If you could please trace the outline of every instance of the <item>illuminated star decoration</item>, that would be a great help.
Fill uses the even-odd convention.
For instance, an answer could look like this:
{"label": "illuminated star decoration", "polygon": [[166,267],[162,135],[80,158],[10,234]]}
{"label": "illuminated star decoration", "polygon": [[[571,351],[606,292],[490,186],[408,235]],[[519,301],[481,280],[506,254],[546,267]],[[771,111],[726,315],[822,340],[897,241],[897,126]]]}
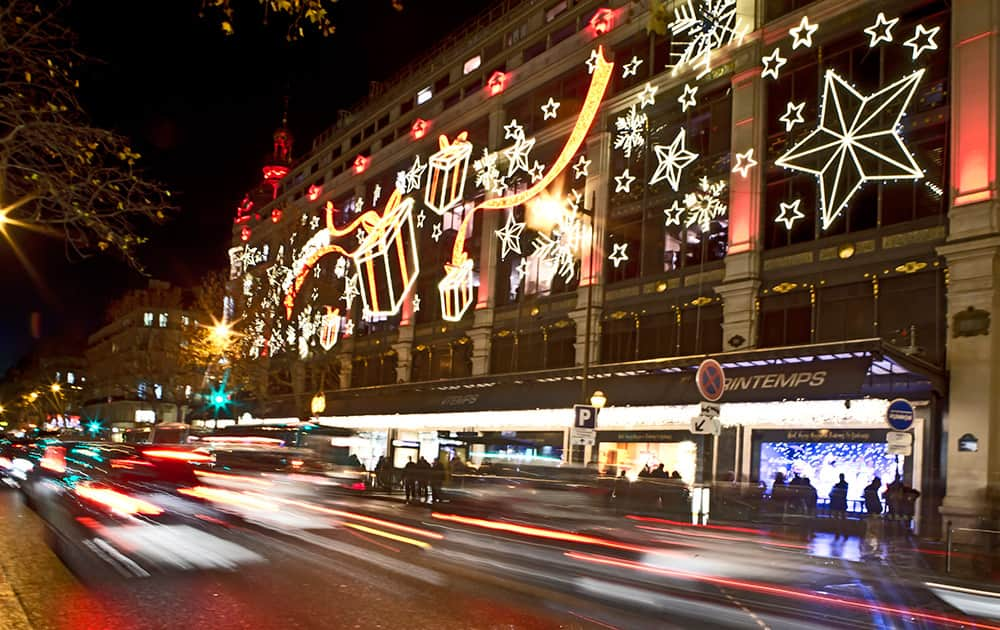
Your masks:
{"label": "illuminated star decoration", "polygon": [[777,80],[779,76],[780,68],[787,63],[787,59],[781,57],[779,48],[776,48],[771,54],[762,58],[762,61],[764,68],[761,75],[764,78],[770,76]]}
{"label": "illuminated star decoration", "polygon": [[355,234],[357,241],[359,245],[363,244],[363,243],[367,237],[367,233],[364,229],[358,228]]}
{"label": "illuminated star decoration", "polygon": [[672,35],[670,56],[673,63],[673,73],[677,74],[684,64],[691,64],[705,66],[698,78],[708,71],[711,52],[734,41],[741,41],[746,31],[737,15],[737,0],[688,0],[676,8],[673,21],[668,25]]}
{"label": "illuminated star decoration", "polygon": [[222,379],[216,386],[211,388],[209,393],[207,406],[213,411],[213,416],[217,418],[221,412],[226,411],[232,402],[232,393],[228,388],[228,382],[230,374],[228,368],[224,374]]}
{"label": "illuminated star decoration", "polygon": [[556,119],[558,114],[558,109],[562,103],[554,100],[554,98],[550,97],[547,102],[540,107],[543,113],[543,120]]}
{"label": "illuminated star decoration", "polygon": [[697,103],[696,96],[699,87],[695,86],[693,87],[688,84],[684,84],[682,96],[678,97],[678,102],[681,104],[682,112],[686,112],[690,107],[694,107]]}
{"label": "illuminated star decoration", "polygon": [[668,227],[672,225],[680,226],[682,222],[686,208],[679,199],[674,201],[671,207],[663,210],[665,217],[665,227]]}
{"label": "illuminated star decoration", "polygon": [[574,179],[586,178],[589,174],[588,170],[592,160],[587,159],[584,155],[580,155],[578,161],[572,166],[574,173]]}
{"label": "illuminated star decoration", "polygon": [[827,70],[825,80],[820,119],[817,128],[801,141],[776,160],[776,165],[815,175],[819,180],[822,222],[822,229],[826,230],[839,216],[857,190],[868,180],[920,179],[924,175],[898,133],[899,123],[925,71],[919,70],[868,96],[863,96],[833,71]]}
{"label": "illuminated star decoration", "polygon": [[586,62],[587,69],[589,74],[593,74],[600,60],[600,56],[597,50],[595,48]]}
{"label": "illuminated star decoration", "polygon": [[422,228],[426,219],[426,214],[422,208],[417,215],[417,227]]}
{"label": "illuminated star decoration", "polygon": [[633,56],[630,62],[622,66],[623,68],[622,79],[627,78],[631,76],[637,76],[637,72],[639,67],[643,62],[643,60],[635,56]]}
{"label": "illuminated star decoration", "polygon": [[516,119],[512,119],[508,124],[503,127],[505,133],[504,138],[510,140],[516,140],[525,138],[524,128],[518,123]]}
{"label": "illuminated star decoration", "polygon": [[791,203],[779,202],[780,211],[779,215],[775,218],[775,223],[784,223],[786,230],[791,230],[793,225],[796,221],[805,217],[804,213],[800,212],[801,199],[797,199]]}
{"label": "illuminated star decoration", "polygon": [[881,12],[877,16],[875,24],[863,30],[870,38],[869,45],[871,49],[881,42],[893,42],[891,30],[899,21],[899,17],[887,20],[885,14]]}
{"label": "illuminated star decoration", "polygon": [[545,167],[541,163],[536,160],[533,165],[532,168],[528,170],[532,184],[542,179],[545,171]]}
{"label": "illuminated star decoration", "polygon": [[352,336],[354,331],[354,323],[353,319],[348,319],[344,325],[343,330],[343,336],[348,337]]}
{"label": "illuminated star decoration", "polygon": [[420,154],[417,154],[411,167],[407,172],[405,186],[402,191],[404,194],[420,188],[422,183],[423,175],[428,165],[421,163]]}
{"label": "illuminated star decoration", "polygon": [[750,169],[757,165],[757,161],[753,159],[754,148],[751,148],[744,153],[735,153],[735,162],[731,172],[735,173],[739,173],[742,178],[746,178]]}
{"label": "illuminated star decoration", "polygon": [[419,294],[414,294],[412,301],[412,311],[415,313],[420,311],[420,302],[421,302]]}
{"label": "illuminated star decoration", "polygon": [[[927,29],[921,24],[917,24],[913,37],[904,42],[904,46],[912,48],[912,59],[915,60],[926,50],[928,51],[937,50],[938,46],[934,39],[942,27],[938,26]],[[924,38],[922,42],[920,38]]]}
{"label": "illuminated star decoration", "polygon": [[354,300],[358,297],[359,293],[358,284],[359,277],[356,275],[351,275],[345,281],[345,287],[343,295],[341,297],[345,302],[346,306],[346,310],[350,311],[352,308]]}
{"label": "illuminated star decoration", "polygon": [[507,177],[511,176],[520,170],[530,174],[530,168],[528,162],[528,156],[536,141],[535,138],[526,139],[523,136],[516,138],[513,146],[503,151],[504,155],[509,159],[508,166]]}
{"label": "illuminated star decoration", "polygon": [[347,271],[347,267],[348,263],[347,259],[343,257],[339,257],[335,264],[334,273],[337,278],[343,278]]}
{"label": "illuminated star decoration", "polygon": [[615,183],[615,193],[622,192],[629,193],[632,182],[634,182],[636,178],[630,175],[629,170],[626,168],[622,174],[614,177]]}
{"label": "illuminated star decoration", "polygon": [[655,104],[655,95],[659,87],[652,86],[650,83],[646,83],[642,91],[638,97],[640,108],[644,109],[648,105],[650,106]]}
{"label": "illuminated star decoration", "polygon": [[609,255],[609,259],[612,263],[616,270],[622,262],[626,262],[628,260],[628,256],[626,252],[628,243],[613,243],[613,252]]}
{"label": "illuminated star decoration", "polygon": [[688,212],[687,223],[688,227],[696,225],[700,226],[703,232],[708,232],[711,226],[711,222],[721,217],[727,210],[726,204],[722,202],[722,194],[726,187],[726,182],[722,180],[714,183],[709,182],[708,177],[701,177],[698,191],[685,195],[684,202]]}
{"label": "illuminated star decoration", "polygon": [[648,184],[654,185],[661,181],[666,179],[674,191],[678,190],[680,179],[683,169],[692,163],[699,155],[685,149],[686,131],[682,126],[670,145],[654,145],[653,149],[658,162],[657,166]]}
{"label": "illuminated star decoration", "polygon": [[518,281],[519,284],[527,274],[528,262],[528,258],[522,258],[519,262],[516,268],[518,275],[519,280]]}
{"label": "illuminated star decoration", "polygon": [[630,158],[634,149],[641,147],[645,144],[645,133],[648,119],[645,113],[638,112],[637,106],[633,104],[626,115],[617,117],[615,121],[615,126],[618,133],[614,142],[614,149],[622,149],[625,159]]}
{"label": "illuminated star decoration", "polygon": [[439,242],[441,237],[443,233],[442,226],[440,222],[434,224],[432,230],[431,237],[435,242]]}
{"label": "illuminated star decoration", "polygon": [[793,37],[792,49],[795,50],[801,46],[808,48],[812,46],[812,37],[818,28],[818,25],[814,25],[810,24],[807,16],[803,16],[798,26],[789,30],[789,34]]}
{"label": "illuminated star decoration", "polygon": [[501,260],[505,259],[509,253],[513,252],[519,255],[523,252],[521,250],[520,237],[525,227],[525,223],[515,221],[513,213],[508,214],[506,222],[502,229],[495,230],[495,235],[500,239],[502,249],[501,254]]}
{"label": "illuminated star decoration", "polygon": [[317,216],[313,216],[312,218],[311,216],[309,223],[310,229],[314,230],[318,229],[320,221],[320,218]]}
{"label": "illuminated star decoration", "polygon": [[786,104],[786,112],[778,119],[785,124],[786,132],[790,132],[796,124],[805,122],[802,113],[806,102],[804,102],[797,104],[791,101]]}

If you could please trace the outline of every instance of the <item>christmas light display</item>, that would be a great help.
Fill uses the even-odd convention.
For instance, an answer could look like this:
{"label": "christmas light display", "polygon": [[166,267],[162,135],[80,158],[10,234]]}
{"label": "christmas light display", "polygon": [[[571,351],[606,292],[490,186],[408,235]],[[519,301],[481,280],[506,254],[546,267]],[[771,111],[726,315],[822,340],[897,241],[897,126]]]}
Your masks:
{"label": "christmas light display", "polygon": [[786,112],[778,120],[784,123],[786,132],[790,132],[796,124],[805,122],[803,115],[803,110],[805,106],[805,102],[797,104],[791,101],[786,104]]}
{"label": "christmas light display", "polygon": [[457,266],[446,264],[446,274],[439,284],[439,291],[441,302],[442,319],[446,321],[459,321],[473,301],[473,263],[472,259],[467,259]]}
{"label": "christmas light display", "polygon": [[353,163],[353,172],[357,175],[359,175],[365,171],[368,167],[370,162],[370,158],[362,155],[358,155],[355,159]]}
{"label": "christmas light display", "polygon": [[417,228],[423,228],[426,219],[426,215],[422,209],[417,214]]}
{"label": "christmas light display", "polygon": [[543,120],[556,119],[558,114],[558,109],[562,103],[554,100],[551,96],[546,103],[542,105],[540,109],[543,113]]}
{"label": "christmas light display", "polygon": [[629,169],[627,167],[622,174],[614,177],[615,183],[615,192],[618,193],[620,192],[629,193],[631,188],[631,184],[637,179],[629,173]]}
{"label": "christmas light display", "polygon": [[593,75],[595,71],[600,64],[602,58],[602,54],[596,49],[593,49],[586,63],[587,69],[589,74]]}
{"label": "christmas light display", "polygon": [[467,141],[467,132],[462,132],[450,143],[446,135],[439,136],[439,150],[428,159],[429,170],[424,199],[426,206],[440,215],[462,200],[464,193],[472,147],[471,142]]}
{"label": "christmas light display", "polygon": [[808,48],[812,46],[812,37],[818,28],[818,25],[814,25],[810,24],[807,16],[803,16],[798,26],[788,30],[793,39],[792,48],[794,51],[800,47]]}
{"label": "christmas light display", "polygon": [[578,161],[572,166],[574,174],[574,179],[587,178],[589,174],[589,167],[592,162],[583,155],[580,155]]}
{"label": "christmas light display", "polygon": [[636,56],[633,56],[629,63],[623,65],[623,72],[621,76],[624,79],[633,76],[637,76],[638,68],[644,61]]}
{"label": "christmas light display", "polygon": [[314,230],[318,229],[320,221],[320,219],[318,216],[314,216],[309,219],[309,224],[310,228]]}
{"label": "christmas light display", "polygon": [[663,212],[665,216],[665,227],[676,226],[681,226],[686,210],[686,206],[683,205],[680,200],[674,200],[670,208],[664,209]]}
{"label": "christmas light display", "polygon": [[722,200],[722,195],[726,187],[726,182],[721,180],[713,183],[709,181],[707,177],[702,177],[699,182],[698,191],[685,195],[684,201],[687,211],[687,223],[689,227],[697,225],[706,233],[710,230],[711,222],[720,218],[727,212],[727,206]]}
{"label": "christmas light display", "polygon": [[504,125],[504,138],[508,140],[515,140],[524,139],[526,136],[522,125],[519,124],[516,119],[512,119],[507,125]]}
{"label": "christmas light display", "polygon": [[596,11],[589,22],[589,25],[597,36],[602,35],[610,31],[613,27],[614,12],[610,8],[602,7]]}
{"label": "christmas light display", "polygon": [[621,263],[628,261],[627,248],[629,243],[614,243],[612,252],[608,257],[608,258],[616,269],[620,266]]}
{"label": "christmas light display", "polygon": [[507,75],[503,72],[499,71],[495,71],[490,77],[487,83],[486,88],[490,96],[496,96],[503,92],[507,84]]}
{"label": "christmas light display", "polygon": [[322,186],[315,184],[313,184],[308,187],[307,192],[307,199],[310,201],[316,201],[322,193]]}
{"label": "christmas light display", "polygon": [[240,234],[241,241],[246,242],[251,238],[252,231],[249,227],[244,225],[241,229]]}
{"label": "christmas light display", "polygon": [[796,221],[805,217],[804,213],[800,211],[801,200],[797,199],[789,203],[779,202],[780,211],[779,215],[775,218],[775,223],[783,223],[786,229],[790,231]]}
{"label": "christmas light display", "polygon": [[358,288],[358,276],[354,275],[350,275],[345,280],[345,288],[341,299],[345,302],[346,308],[349,312],[353,307],[354,300],[361,294]]}
{"label": "christmas light display", "polygon": [[[340,331],[342,319],[339,308],[333,308],[327,305],[322,316],[319,339],[319,344],[323,349],[328,351],[332,349],[337,342],[340,335]],[[303,334],[303,338],[307,337]]]}
{"label": "christmas light display", "polygon": [[614,141],[614,149],[621,149],[626,159],[630,158],[633,150],[645,145],[645,134],[648,121],[646,114],[638,112],[637,105],[633,104],[626,115],[617,117],[615,123],[617,135]]}
{"label": "christmas light display", "polygon": [[934,39],[941,29],[938,25],[927,30],[922,24],[917,24],[914,35],[909,40],[905,41],[903,45],[912,49],[912,59],[915,60],[925,51],[938,50],[938,45]]}
{"label": "christmas light display", "polygon": [[420,304],[421,300],[419,294],[414,294],[414,295],[411,301],[412,311],[414,313],[419,312],[421,307]]}
{"label": "christmas light display", "polygon": [[412,124],[410,133],[414,140],[420,140],[425,136],[428,130],[429,124],[426,120],[417,117]]}
{"label": "christmas light display", "polygon": [[421,158],[419,154],[414,157],[414,162],[408,170],[400,172],[397,176],[396,188],[400,190],[401,194],[407,194],[422,187],[423,175],[427,168],[427,164],[421,163]]}
{"label": "christmas light display", "polygon": [[234,223],[239,224],[248,222],[253,215],[252,212],[254,204],[248,197],[244,197],[238,206],[236,216],[234,219]]}
{"label": "christmas light display", "polygon": [[875,24],[863,30],[870,38],[869,46],[872,48],[876,46],[881,42],[893,42],[892,32],[892,28],[896,26],[899,21],[899,17],[887,20],[885,14],[881,12],[877,16]]}
{"label": "christmas light display", "polygon": [[416,281],[419,271],[418,251],[413,222],[413,199],[409,198],[402,200],[397,192],[390,198],[384,213],[368,232],[368,236],[352,257],[357,270],[358,286],[365,307],[374,315],[391,315],[397,313]]}
{"label": "christmas light display", "polygon": [[512,212],[508,214],[505,225],[500,229],[494,231],[501,243],[501,259],[505,259],[510,252],[521,255],[520,237],[525,227],[525,223],[516,221]]}
{"label": "christmas light display", "polygon": [[691,107],[696,106],[697,102],[696,95],[699,87],[686,84],[684,86],[682,95],[678,97],[678,102],[681,104],[682,112],[686,112]]}
{"label": "christmas light display", "polygon": [[442,225],[439,221],[432,226],[431,238],[436,242],[439,242],[443,234]]}
{"label": "christmas light display", "polygon": [[679,182],[683,169],[697,159],[698,155],[685,149],[686,131],[682,126],[670,145],[654,145],[653,150],[658,162],[657,166],[648,184],[653,185],[666,179],[674,191],[678,190]]}
{"label": "christmas light display", "polygon": [[826,73],[819,121],[816,129],[776,160],[776,165],[815,175],[820,185],[821,228],[825,231],[838,218],[853,196],[865,182],[876,180],[921,179],[923,173],[906,147],[899,133],[900,122],[925,71],[919,70],[867,96],[863,96],[833,71],[829,69]]}
{"label": "christmas light display", "polygon": [[506,188],[506,178],[501,177],[499,169],[497,168],[498,158],[497,154],[484,149],[483,152],[483,157],[473,162],[473,170],[475,174],[475,185],[481,187],[488,192],[496,194],[503,194]]}
{"label": "christmas light display", "polygon": [[781,67],[787,63],[787,59],[783,58],[780,53],[780,49],[776,48],[771,54],[762,58],[763,70],[761,75],[764,79],[769,76],[776,80],[779,78],[779,72]]}
{"label": "christmas light display", "polygon": [[640,108],[645,109],[645,107],[655,105],[655,96],[658,90],[658,87],[654,86],[650,83],[646,83],[643,88],[638,97]]}
{"label": "christmas light display", "polygon": [[752,147],[744,153],[736,153],[732,170],[733,173],[739,173],[741,177],[746,178],[750,169],[757,165],[758,163],[753,157],[754,149]]}
{"label": "christmas light display", "polygon": [[671,42],[671,57],[674,75],[687,64],[708,66],[711,52],[734,41],[741,41],[747,30],[737,15],[737,0],[688,0],[676,8],[673,20],[668,27],[672,35]]}
{"label": "christmas light display", "polygon": [[537,234],[533,242],[532,256],[547,261],[556,268],[556,273],[568,282],[572,279],[575,273],[575,256],[572,241],[572,229],[565,231],[553,230],[552,236],[542,233]]}
{"label": "christmas light display", "polygon": [[516,138],[513,146],[503,151],[503,153],[508,159],[508,165],[507,176],[510,177],[519,171],[529,172],[530,168],[528,160],[530,152],[536,142],[535,138],[526,138],[523,136]]}

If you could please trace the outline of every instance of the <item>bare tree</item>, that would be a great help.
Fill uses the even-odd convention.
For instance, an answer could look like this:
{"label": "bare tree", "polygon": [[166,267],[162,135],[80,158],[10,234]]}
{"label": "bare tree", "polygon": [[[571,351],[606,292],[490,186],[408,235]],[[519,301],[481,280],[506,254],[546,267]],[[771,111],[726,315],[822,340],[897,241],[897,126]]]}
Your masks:
{"label": "bare tree", "polygon": [[64,234],[70,252],[84,257],[97,249],[118,251],[134,268],[142,268],[136,257],[136,247],[146,240],[140,234],[142,226],[163,221],[171,208],[168,191],[141,176],[136,166],[139,155],[122,135],[90,125],[77,96],[78,81],[74,77],[74,68],[86,60],[73,49],[74,35],[59,22],[57,13],[23,0],[11,0],[0,4],[0,135],[0,217],[7,222]]}

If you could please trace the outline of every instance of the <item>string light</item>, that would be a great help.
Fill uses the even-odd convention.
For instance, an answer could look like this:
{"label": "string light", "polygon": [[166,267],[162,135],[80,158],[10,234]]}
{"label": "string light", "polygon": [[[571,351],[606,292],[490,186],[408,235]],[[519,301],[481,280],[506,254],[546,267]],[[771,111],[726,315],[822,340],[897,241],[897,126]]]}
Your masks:
{"label": "string light", "polygon": [[646,114],[638,112],[637,106],[633,104],[626,115],[617,117],[615,121],[615,126],[618,132],[614,142],[614,149],[621,149],[626,159],[630,158],[633,150],[645,145],[645,133],[648,120]]}
{"label": "string light", "polygon": [[779,72],[781,67],[787,63],[787,59],[783,58],[780,53],[780,48],[776,48],[771,54],[762,58],[762,62],[764,67],[761,77],[765,78],[769,76],[776,80],[779,78]]}
{"label": "string light", "polygon": [[892,32],[892,28],[896,26],[899,21],[898,17],[888,20],[882,11],[877,16],[875,24],[863,30],[870,38],[869,47],[872,48],[884,41],[888,43],[893,41]]}
{"label": "string light", "polygon": [[796,221],[805,217],[804,213],[800,212],[801,199],[797,199],[790,203],[780,202],[779,205],[780,210],[779,214],[775,219],[775,223],[784,223],[786,230],[790,231]]}
{"label": "string light", "polygon": [[807,16],[803,16],[798,26],[789,30],[789,34],[793,37],[792,49],[795,50],[800,47],[810,48],[812,45],[812,37],[818,28],[818,25],[814,25],[810,24]]}
{"label": "string light", "polygon": [[754,149],[751,148],[744,153],[735,153],[735,162],[731,172],[735,173],[739,173],[742,178],[746,178],[750,169],[757,165],[758,163],[753,157]]}

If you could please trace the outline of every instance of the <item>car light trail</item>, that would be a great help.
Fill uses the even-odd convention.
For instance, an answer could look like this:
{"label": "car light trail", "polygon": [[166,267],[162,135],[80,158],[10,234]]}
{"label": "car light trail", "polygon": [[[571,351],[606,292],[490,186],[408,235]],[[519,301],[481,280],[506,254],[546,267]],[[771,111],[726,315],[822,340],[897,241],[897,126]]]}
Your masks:
{"label": "car light trail", "polygon": [[689,530],[680,531],[657,527],[638,525],[637,528],[641,530],[666,533],[701,538],[756,544],[761,544],[778,547],[796,549],[808,549],[808,546],[777,542],[766,540],[758,540],[742,538],[734,536]]}
{"label": "car light trail", "polygon": [[317,512],[345,518],[357,520],[389,528],[432,539],[441,540],[444,536],[434,532],[404,525],[385,520],[350,512],[328,508],[302,501],[274,497],[275,500],[285,504],[293,505]]}
{"label": "car light trail", "polygon": [[138,514],[147,515],[158,515],[163,513],[162,509],[158,506],[149,502],[129,496],[125,494],[109,488],[100,488],[81,483],[75,489],[75,493],[82,498],[101,505],[117,514],[130,516]]}
{"label": "car light trail", "polygon": [[343,523],[344,526],[373,535],[408,544],[424,549],[432,547],[429,543],[369,527],[354,523]]}
{"label": "car light trail", "polygon": [[215,479],[243,483],[251,485],[266,486],[273,486],[273,482],[268,480],[245,476],[197,470],[193,472],[197,477],[209,479]]}
{"label": "car light trail", "polygon": [[178,489],[180,494],[216,503],[240,508],[273,512],[278,512],[278,506],[264,497],[252,497],[242,493],[206,486],[195,486],[197,487]]}
{"label": "car light trail", "polygon": [[710,529],[760,535],[768,535],[769,532],[757,529],[740,527],[715,525],[696,525],[691,523],[651,517],[646,517],[634,515],[625,515],[627,519],[644,522],[651,522],[683,527],[689,529]]}

